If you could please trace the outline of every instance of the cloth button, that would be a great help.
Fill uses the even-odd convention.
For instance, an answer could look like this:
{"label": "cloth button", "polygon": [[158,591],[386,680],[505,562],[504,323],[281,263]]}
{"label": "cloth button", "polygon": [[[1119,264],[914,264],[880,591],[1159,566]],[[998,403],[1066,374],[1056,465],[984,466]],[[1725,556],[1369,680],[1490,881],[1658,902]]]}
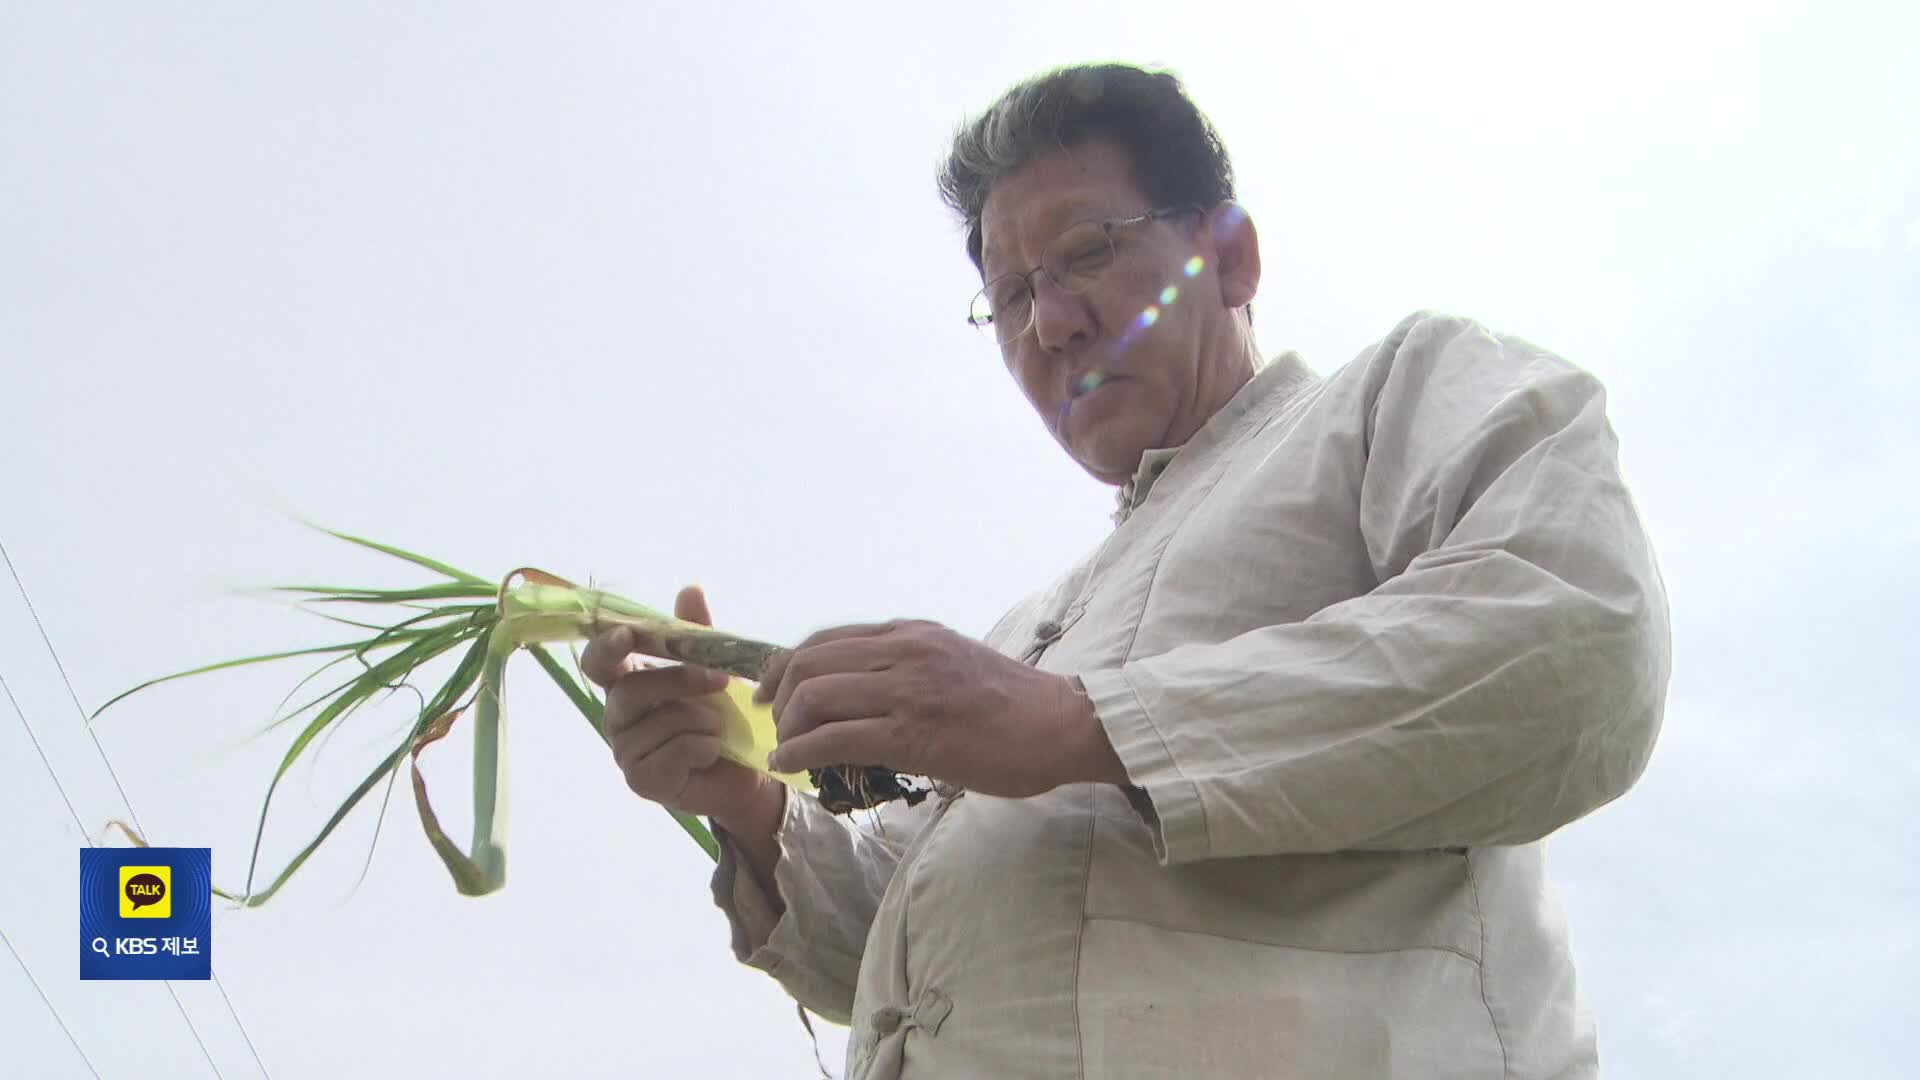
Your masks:
{"label": "cloth button", "polygon": [[953,1008],[951,1000],[943,993],[937,990],[929,990],[917,1004],[912,1014],[916,1026],[930,1036],[936,1035]]}
{"label": "cloth button", "polygon": [[871,1016],[870,1025],[873,1031],[878,1035],[883,1036],[891,1034],[899,1028],[905,1016],[902,1010],[891,1006],[887,1006],[876,1010]]}

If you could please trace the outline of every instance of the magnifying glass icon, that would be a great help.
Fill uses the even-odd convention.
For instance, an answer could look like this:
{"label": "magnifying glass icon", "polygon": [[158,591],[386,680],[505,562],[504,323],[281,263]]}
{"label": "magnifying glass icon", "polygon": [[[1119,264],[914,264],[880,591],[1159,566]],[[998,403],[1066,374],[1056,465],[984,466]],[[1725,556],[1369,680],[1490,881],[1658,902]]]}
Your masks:
{"label": "magnifying glass icon", "polygon": [[107,944],[107,940],[103,937],[96,936],[91,943],[91,947],[93,951],[103,956],[111,956]]}

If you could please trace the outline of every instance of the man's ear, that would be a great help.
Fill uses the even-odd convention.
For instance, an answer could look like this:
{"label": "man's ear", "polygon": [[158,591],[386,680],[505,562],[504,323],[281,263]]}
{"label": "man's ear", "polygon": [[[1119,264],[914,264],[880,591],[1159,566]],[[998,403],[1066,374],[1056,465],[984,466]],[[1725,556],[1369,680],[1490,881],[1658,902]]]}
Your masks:
{"label": "man's ear", "polygon": [[1220,286],[1223,305],[1230,309],[1239,309],[1250,303],[1257,291],[1261,270],[1260,254],[1256,230],[1250,217],[1238,203],[1227,202],[1208,213],[1206,225],[1209,229],[1217,257],[1216,274]]}

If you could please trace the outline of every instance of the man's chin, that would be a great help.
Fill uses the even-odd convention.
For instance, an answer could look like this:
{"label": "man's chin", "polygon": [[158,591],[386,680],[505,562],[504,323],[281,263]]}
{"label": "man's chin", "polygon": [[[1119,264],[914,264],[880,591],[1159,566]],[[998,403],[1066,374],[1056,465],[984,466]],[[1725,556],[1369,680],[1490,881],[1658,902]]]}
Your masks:
{"label": "man's chin", "polygon": [[1117,486],[1132,478],[1137,469],[1144,451],[1140,448],[1109,445],[1094,440],[1094,444],[1071,447],[1070,451],[1075,461],[1092,476],[1106,483]]}

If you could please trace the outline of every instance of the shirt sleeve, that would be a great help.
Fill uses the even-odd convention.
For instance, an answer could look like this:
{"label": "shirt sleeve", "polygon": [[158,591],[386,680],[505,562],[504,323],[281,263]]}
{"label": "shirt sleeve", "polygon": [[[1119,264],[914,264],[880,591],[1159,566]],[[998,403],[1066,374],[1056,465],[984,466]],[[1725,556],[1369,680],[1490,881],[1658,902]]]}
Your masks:
{"label": "shirt sleeve", "polygon": [[[729,833],[714,827],[721,854],[710,884],[715,902],[728,919],[735,959],[769,973],[800,1005],[834,1022],[848,1025],[865,945],[881,901],[900,861],[936,805],[931,797],[914,806],[898,800],[884,804],[865,817],[876,824],[865,827],[825,810],[816,798],[788,790],[776,837],[779,852],[772,883],[759,880]],[[1040,599],[1037,593],[1018,602],[997,621],[984,640],[995,649],[1005,649],[1006,633]]]}
{"label": "shirt sleeve", "polygon": [[1296,623],[1262,627],[1216,643],[1196,643],[1107,670],[1078,672],[1126,771],[1163,863],[1266,854],[1517,844],[1533,841],[1619,796],[1641,775],[1662,720],[1671,656],[1664,585],[1619,468],[1603,390],[1594,378],[1558,358],[1460,319],[1409,319],[1367,361],[1358,513],[1378,587]]}
{"label": "shirt sleeve", "polygon": [[772,976],[797,1002],[818,1015],[840,1024],[849,1023],[861,960],[871,924],[896,865],[922,820],[921,808],[890,802],[875,812],[880,826],[865,828],[825,810],[814,797],[790,791],[776,837],[779,850],[772,883],[759,880],[729,833],[715,827],[721,855],[712,879],[713,898],[729,921],[735,958]]}

